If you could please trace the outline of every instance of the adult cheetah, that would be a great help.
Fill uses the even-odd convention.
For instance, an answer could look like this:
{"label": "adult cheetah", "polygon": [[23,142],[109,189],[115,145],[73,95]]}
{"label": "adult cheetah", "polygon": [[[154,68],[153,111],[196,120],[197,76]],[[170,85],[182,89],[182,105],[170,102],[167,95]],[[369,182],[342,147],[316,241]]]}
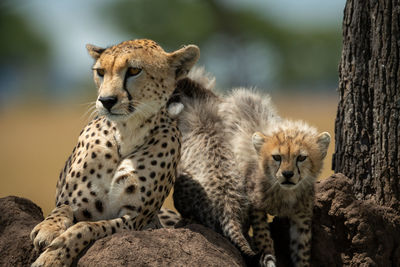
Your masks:
{"label": "adult cheetah", "polygon": [[169,193],[175,179],[177,166],[180,155],[180,133],[175,122],[166,111],[166,104],[178,81],[184,77],[199,58],[198,46],[190,45],[171,53],[165,52],[156,42],[144,39],[123,42],[105,49],[91,45],[87,45],[88,52],[95,61],[93,68],[94,80],[98,88],[98,97],[96,103],[98,117],[92,121],[82,130],[77,143],[61,172],[57,185],[56,196],[56,207],[47,218],[33,229],[31,236],[36,249],[45,249],[32,266],[70,266],[74,259],[90,242],[125,229],[139,230],[144,228],[155,216]]}

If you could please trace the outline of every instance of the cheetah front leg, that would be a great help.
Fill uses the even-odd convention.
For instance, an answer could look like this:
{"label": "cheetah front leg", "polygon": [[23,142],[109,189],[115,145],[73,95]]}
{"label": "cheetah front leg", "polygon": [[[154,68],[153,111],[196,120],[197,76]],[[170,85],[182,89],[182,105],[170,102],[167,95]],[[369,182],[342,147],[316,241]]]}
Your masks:
{"label": "cheetah front leg", "polygon": [[276,267],[276,259],[275,257],[273,241],[270,235],[270,231],[266,212],[262,210],[252,210],[250,215],[251,223],[253,230],[253,239],[257,252],[261,252],[260,266],[267,267]]}
{"label": "cheetah front leg", "polygon": [[311,225],[312,213],[304,213],[302,214],[296,214],[294,217],[290,218],[290,240],[291,256],[294,266],[310,266],[311,244]]}
{"label": "cheetah front leg", "polygon": [[96,240],[127,229],[134,229],[136,218],[131,215],[124,215],[122,217],[110,220],[105,220],[93,222],[85,221],[79,222],[69,228],[63,233],[52,241],[45,251],[42,253],[32,265],[32,267],[47,266],[70,266],[73,262],[73,261],[88,244]]}
{"label": "cheetah front leg", "polygon": [[34,227],[30,235],[30,237],[33,242],[35,249],[39,251],[45,248],[50,245],[52,241],[68,229],[73,223],[73,212],[70,206],[64,204],[60,206],[55,208],[46,219]]}

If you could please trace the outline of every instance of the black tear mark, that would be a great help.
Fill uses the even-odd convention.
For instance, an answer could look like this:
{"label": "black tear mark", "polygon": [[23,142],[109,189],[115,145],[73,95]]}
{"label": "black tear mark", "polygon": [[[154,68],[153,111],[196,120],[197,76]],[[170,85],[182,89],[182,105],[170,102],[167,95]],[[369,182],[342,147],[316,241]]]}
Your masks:
{"label": "black tear mark", "polygon": [[95,205],[96,208],[98,212],[102,213],[104,209],[103,210],[103,205],[101,201],[100,200],[96,200]]}

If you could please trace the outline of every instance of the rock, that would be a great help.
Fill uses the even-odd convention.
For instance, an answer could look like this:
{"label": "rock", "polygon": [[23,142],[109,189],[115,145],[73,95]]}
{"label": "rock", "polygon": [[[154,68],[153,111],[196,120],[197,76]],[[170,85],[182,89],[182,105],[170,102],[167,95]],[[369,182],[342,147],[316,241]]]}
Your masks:
{"label": "rock", "polygon": [[[246,266],[238,250],[225,238],[209,229],[200,225],[189,225],[179,229],[164,229],[140,231],[128,231],[98,240],[88,249],[86,253],[78,262],[78,266],[197,266],[201,265],[218,266]],[[29,266],[39,255],[33,248],[29,235],[34,226],[44,219],[41,209],[29,200],[12,196],[0,198],[0,266]]]}
{"label": "rock", "polygon": [[[316,184],[316,193],[313,222],[312,261],[312,266],[400,266],[400,212],[390,208],[377,205],[374,201],[357,200],[353,193],[351,180],[340,174],[336,174]],[[92,245],[78,262],[78,266],[245,266],[244,262],[236,248],[220,235],[205,227],[193,224],[177,229],[164,229],[140,231],[128,231],[98,240]],[[30,201],[26,199],[15,197],[0,198],[0,256],[0,266],[29,266],[38,255],[34,250],[29,235],[34,226],[43,219],[42,210]],[[291,266],[289,252],[289,225],[287,220],[275,218],[271,226],[271,230],[275,243],[275,249],[278,262],[278,266]]]}
{"label": "rock", "polygon": [[29,237],[31,231],[36,224],[43,220],[43,216],[42,211],[39,207],[29,200],[13,196],[2,198],[0,198],[0,266],[29,266],[38,257],[38,253],[34,251],[32,242]]}
{"label": "rock", "polygon": [[[312,266],[400,266],[400,212],[387,207],[380,206],[372,201],[357,200],[353,193],[351,180],[342,174],[337,174],[317,183],[313,222],[312,261]],[[273,233],[279,266],[290,266],[287,260],[290,256],[287,252],[289,251],[288,221],[284,219],[275,219],[271,226]]]}
{"label": "rock", "polygon": [[163,229],[140,231],[128,231],[98,240],[94,244],[79,261],[78,266],[175,266],[246,266],[237,249],[232,245],[225,238],[209,229],[200,225],[193,224],[177,229]]}

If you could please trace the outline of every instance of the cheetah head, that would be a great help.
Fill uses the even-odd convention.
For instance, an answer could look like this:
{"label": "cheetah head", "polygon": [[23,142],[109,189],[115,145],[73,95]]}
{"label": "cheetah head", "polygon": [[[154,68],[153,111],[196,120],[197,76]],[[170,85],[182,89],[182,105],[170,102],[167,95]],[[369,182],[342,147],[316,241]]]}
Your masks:
{"label": "cheetah head", "polygon": [[297,123],[291,123],[288,125],[284,126],[271,134],[266,136],[259,132],[254,133],[252,139],[254,147],[258,154],[259,161],[259,165],[265,178],[271,184],[278,184],[285,189],[294,189],[300,184],[313,184],[322,169],[323,163],[323,159],[325,158],[330,141],[330,137],[329,133],[325,132],[318,134],[314,128]]}
{"label": "cheetah head", "polygon": [[156,113],[161,107],[165,105],[175,88],[177,81],[185,77],[186,75],[199,58],[199,48],[194,45],[188,45],[174,52],[170,53],[165,52],[156,42],[144,39],[127,41],[108,48],[102,48],[89,44],[86,46],[89,53],[95,61],[93,68],[94,81],[98,89],[98,97],[96,103],[96,107],[99,115],[105,115],[110,119],[119,120],[128,118],[132,116],[138,116],[142,118],[147,118]]}

